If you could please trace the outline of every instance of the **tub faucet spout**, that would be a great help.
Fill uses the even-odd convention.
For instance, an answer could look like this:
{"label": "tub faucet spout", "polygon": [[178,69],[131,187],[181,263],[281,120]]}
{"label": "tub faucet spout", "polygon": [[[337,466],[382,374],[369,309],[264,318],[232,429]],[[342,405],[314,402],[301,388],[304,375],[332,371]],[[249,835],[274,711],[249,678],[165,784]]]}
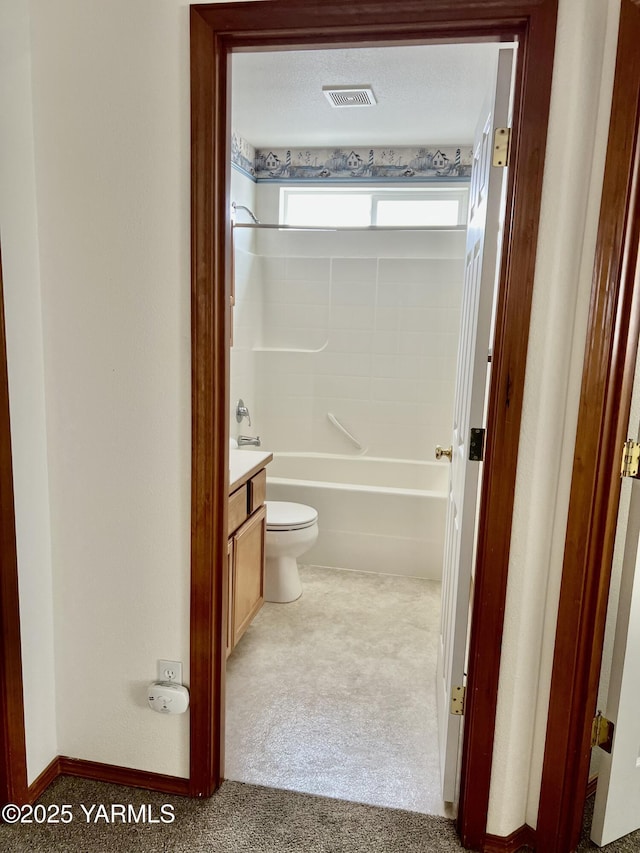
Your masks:
{"label": "tub faucet spout", "polygon": [[260,436],[253,437],[244,435],[239,435],[237,439],[238,445],[240,447],[249,445],[258,447],[261,445]]}

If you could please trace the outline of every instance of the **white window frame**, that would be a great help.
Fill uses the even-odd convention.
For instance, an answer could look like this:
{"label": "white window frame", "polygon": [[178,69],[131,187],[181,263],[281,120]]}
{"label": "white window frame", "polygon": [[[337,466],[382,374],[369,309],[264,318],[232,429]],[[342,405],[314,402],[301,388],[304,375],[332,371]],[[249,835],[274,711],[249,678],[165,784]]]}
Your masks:
{"label": "white window frame", "polygon": [[279,224],[288,225],[288,201],[291,196],[296,195],[330,194],[340,198],[347,196],[365,194],[371,197],[371,225],[377,225],[377,207],[379,201],[400,200],[412,199],[417,200],[455,200],[459,202],[457,226],[466,226],[469,188],[467,184],[431,187],[424,186],[416,187],[401,187],[385,188],[375,187],[360,188],[332,186],[331,187],[312,185],[308,186],[298,185],[280,187]]}

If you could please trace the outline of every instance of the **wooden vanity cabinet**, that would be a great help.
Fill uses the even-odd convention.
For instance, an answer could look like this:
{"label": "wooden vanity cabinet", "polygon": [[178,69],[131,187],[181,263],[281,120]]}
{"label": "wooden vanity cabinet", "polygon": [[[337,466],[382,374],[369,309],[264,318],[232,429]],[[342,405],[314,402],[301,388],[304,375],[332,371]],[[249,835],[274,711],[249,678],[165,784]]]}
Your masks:
{"label": "wooden vanity cabinet", "polygon": [[264,602],[264,577],[266,510],[263,505],[238,529],[233,538],[233,620],[233,646],[235,646]]}
{"label": "wooden vanity cabinet", "polygon": [[228,554],[227,563],[228,580],[227,656],[229,655],[261,607],[264,601],[265,541],[266,527],[266,508],[264,504],[266,487],[266,470],[262,469],[229,496]]}

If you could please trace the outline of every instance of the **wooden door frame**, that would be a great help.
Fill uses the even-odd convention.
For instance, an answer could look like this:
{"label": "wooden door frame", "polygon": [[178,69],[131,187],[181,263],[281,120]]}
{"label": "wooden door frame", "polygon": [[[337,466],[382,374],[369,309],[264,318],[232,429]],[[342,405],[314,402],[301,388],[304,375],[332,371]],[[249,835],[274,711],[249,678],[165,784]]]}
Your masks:
{"label": "wooden door frame", "polygon": [[2,259],[0,254],[0,804],[25,802],[27,795],[27,778],[20,626],[17,555],[9,399],[7,359],[2,270]]}
{"label": "wooden door frame", "polygon": [[553,853],[574,849],[579,841],[589,772],[591,724],[596,708],[620,491],[621,452],[628,426],[640,324],[639,241],[640,237],[640,0],[622,0],[616,69],[585,353],[564,557],[537,830],[540,849]]}
{"label": "wooden door frame", "polygon": [[406,0],[400,16],[394,14],[386,0],[326,0],[264,0],[258,3],[227,3],[191,6],[192,204],[192,530],[191,598],[191,756],[190,792],[194,796],[209,796],[222,780],[224,737],[224,624],[228,456],[229,296],[228,261],[230,226],[229,55],[234,49],[276,46],[347,46],[434,41],[519,41],[511,156],[490,394],[486,450],[480,506],[475,591],[472,616],[458,828],[465,846],[479,848],[487,843],[486,828],[515,483],[556,28],[557,0]]}

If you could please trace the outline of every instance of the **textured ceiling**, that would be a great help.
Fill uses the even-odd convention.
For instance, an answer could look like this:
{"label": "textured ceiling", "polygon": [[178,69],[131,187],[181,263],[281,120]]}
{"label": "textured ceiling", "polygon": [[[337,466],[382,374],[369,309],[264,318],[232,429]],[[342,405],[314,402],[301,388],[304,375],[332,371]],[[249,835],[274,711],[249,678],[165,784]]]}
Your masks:
{"label": "textured ceiling", "polygon": [[[409,145],[427,142],[438,144],[471,142],[484,98],[495,76],[498,44],[465,44],[242,53],[233,54],[232,127],[256,147],[295,145],[299,146],[362,145]],[[332,108],[323,94],[322,86],[371,85],[378,102],[375,107]]]}

